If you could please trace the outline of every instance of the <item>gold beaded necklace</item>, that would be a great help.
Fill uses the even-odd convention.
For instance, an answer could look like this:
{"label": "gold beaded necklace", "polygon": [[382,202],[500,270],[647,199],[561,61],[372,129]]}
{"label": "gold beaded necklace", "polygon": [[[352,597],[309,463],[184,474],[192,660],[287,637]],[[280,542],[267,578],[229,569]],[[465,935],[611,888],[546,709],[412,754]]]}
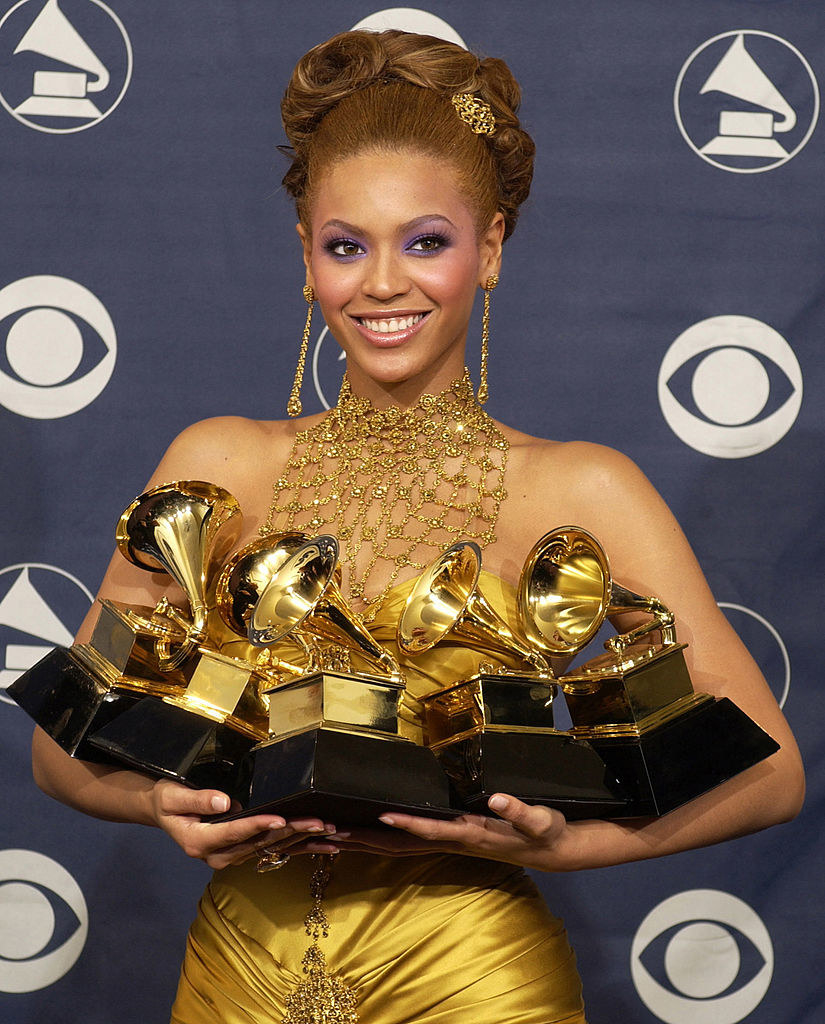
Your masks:
{"label": "gold beaded necklace", "polygon": [[[376,409],[369,400],[355,395],[345,376],[337,404],[317,424],[297,433],[285,470],[275,482],[273,499],[262,534],[277,529],[300,529],[313,535],[325,532],[334,534],[341,543],[344,597],[365,602],[364,621],[372,622],[402,571],[421,571],[438,554],[458,539],[475,540],[485,547],[495,543],[494,531],[502,501],[506,498],[504,480],[510,443],[476,401],[467,369],[439,395],[423,394],[411,408]],[[377,594],[366,596],[372,579],[385,581]]]}

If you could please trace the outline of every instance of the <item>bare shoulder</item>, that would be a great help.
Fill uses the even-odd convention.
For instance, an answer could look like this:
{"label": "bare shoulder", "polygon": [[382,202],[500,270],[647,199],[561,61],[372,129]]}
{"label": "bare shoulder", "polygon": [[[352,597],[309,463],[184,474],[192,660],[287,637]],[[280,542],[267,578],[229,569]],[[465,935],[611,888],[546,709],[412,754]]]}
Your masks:
{"label": "bare shoulder", "polygon": [[158,468],[166,471],[180,469],[190,475],[193,471],[208,470],[240,461],[246,462],[252,451],[259,450],[262,445],[272,446],[281,432],[277,421],[260,421],[237,416],[220,416],[199,421],[187,427],[173,439],[164,455]]}
{"label": "bare shoulder", "polygon": [[256,497],[263,485],[271,486],[274,476],[287,459],[297,428],[296,423],[303,425],[304,421],[257,420],[236,416],[221,416],[198,421],[185,429],[172,441],[150,481],[150,485],[181,479],[205,479],[225,487],[238,497],[242,504],[257,504]]}
{"label": "bare shoulder", "polygon": [[633,502],[637,514],[644,507],[651,506],[661,510],[662,501],[654,487],[642,471],[628,456],[609,446],[585,441],[554,441],[506,430],[510,446],[510,462],[508,472],[508,490],[514,499],[528,499],[540,506],[558,508],[561,514],[584,516],[589,520],[608,504]]}

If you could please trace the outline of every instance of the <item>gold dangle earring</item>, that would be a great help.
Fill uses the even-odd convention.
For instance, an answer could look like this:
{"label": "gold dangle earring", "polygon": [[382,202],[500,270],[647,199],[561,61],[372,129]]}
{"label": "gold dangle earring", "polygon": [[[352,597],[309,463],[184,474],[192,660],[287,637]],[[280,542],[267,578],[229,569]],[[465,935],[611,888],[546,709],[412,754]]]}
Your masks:
{"label": "gold dangle earring", "polygon": [[303,288],[303,295],[308,305],[307,313],[295,375],[287,406],[288,416],[293,418],[302,415],[302,405],[300,397],[310,334],[315,296],[312,286],[306,284]]}
{"label": "gold dangle earring", "polygon": [[497,273],[488,277],[484,285],[484,301],[482,321],[481,360],[480,379],[477,400],[480,405],[484,405],[489,396],[488,381],[489,328],[490,316],[490,294],[496,287],[499,279]]}

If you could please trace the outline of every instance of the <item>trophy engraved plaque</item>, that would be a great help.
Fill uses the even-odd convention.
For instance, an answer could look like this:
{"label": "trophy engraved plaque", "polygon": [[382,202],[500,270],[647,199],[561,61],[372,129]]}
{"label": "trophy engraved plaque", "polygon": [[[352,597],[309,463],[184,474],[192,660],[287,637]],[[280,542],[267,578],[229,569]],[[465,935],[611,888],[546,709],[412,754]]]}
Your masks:
{"label": "trophy engraved plaque", "polygon": [[482,666],[475,676],[448,685],[423,698],[426,741],[450,778],[454,803],[464,809],[488,814],[487,799],[497,791],[507,792],[529,803],[541,803],[562,810],[569,818],[602,817],[622,808],[626,800],[618,784],[590,744],[555,728],[552,704],[557,685],[548,661],[497,614],[478,589],[482,553],[474,542],[460,542],[451,546],[422,574],[408,598],[398,626],[397,637],[400,650],[411,657],[434,647],[445,638],[487,655],[515,656],[524,662],[525,669],[493,671],[491,666]]}
{"label": "trophy engraved plaque", "polygon": [[[375,640],[341,596],[337,581],[338,544],[334,537],[322,535],[301,545],[272,575],[254,602],[243,604],[227,583],[221,608],[226,622],[237,630],[243,624],[249,643],[269,649],[288,637],[310,652],[308,668],[299,676],[269,689],[269,737],[252,748],[243,765],[243,783],[234,791],[243,809],[221,816],[220,820],[261,812],[320,817],[355,824],[373,824],[382,810],[395,809],[423,815],[450,816],[448,782],[431,751],[400,735],[398,724],[399,701],[405,685],[394,657]],[[349,662],[353,657],[370,665],[373,671],[353,671]]]}
{"label": "trophy engraved plaque", "polygon": [[[607,616],[637,609],[650,613],[651,618],[631,631],[611,637],[606,643],[607,652],[559,677],[573,725],[571,734],[588,741],[618,778],[627,797],[626,807],[615,816],[660,816],[716,786],[777,751],[778,745],[730,700],[694,691],[684,656],[686,645],[677,642],[673,616],[657,598],[636,595],[612,581],[605,552],[594,536],[577,527],[562,527],[543,536],[530,552],[519,585],[521,622],[528,639],[547,654],[575,654],[595,637]],[[649,642],[649,633],[659,632],[660,642]]]}

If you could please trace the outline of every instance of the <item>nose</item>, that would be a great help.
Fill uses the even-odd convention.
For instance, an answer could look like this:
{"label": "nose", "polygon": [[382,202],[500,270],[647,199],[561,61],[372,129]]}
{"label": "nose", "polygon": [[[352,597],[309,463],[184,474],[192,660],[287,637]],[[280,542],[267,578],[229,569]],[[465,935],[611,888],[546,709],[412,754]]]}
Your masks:
{"label": "nose", "polygon": [[364,263],[364,278],[362,282],[362,290],[365,296],[384,302],[390,301],[407,293],[410,288],[410,281],[401,260],[393,253],[388,251],[375,251]]}

